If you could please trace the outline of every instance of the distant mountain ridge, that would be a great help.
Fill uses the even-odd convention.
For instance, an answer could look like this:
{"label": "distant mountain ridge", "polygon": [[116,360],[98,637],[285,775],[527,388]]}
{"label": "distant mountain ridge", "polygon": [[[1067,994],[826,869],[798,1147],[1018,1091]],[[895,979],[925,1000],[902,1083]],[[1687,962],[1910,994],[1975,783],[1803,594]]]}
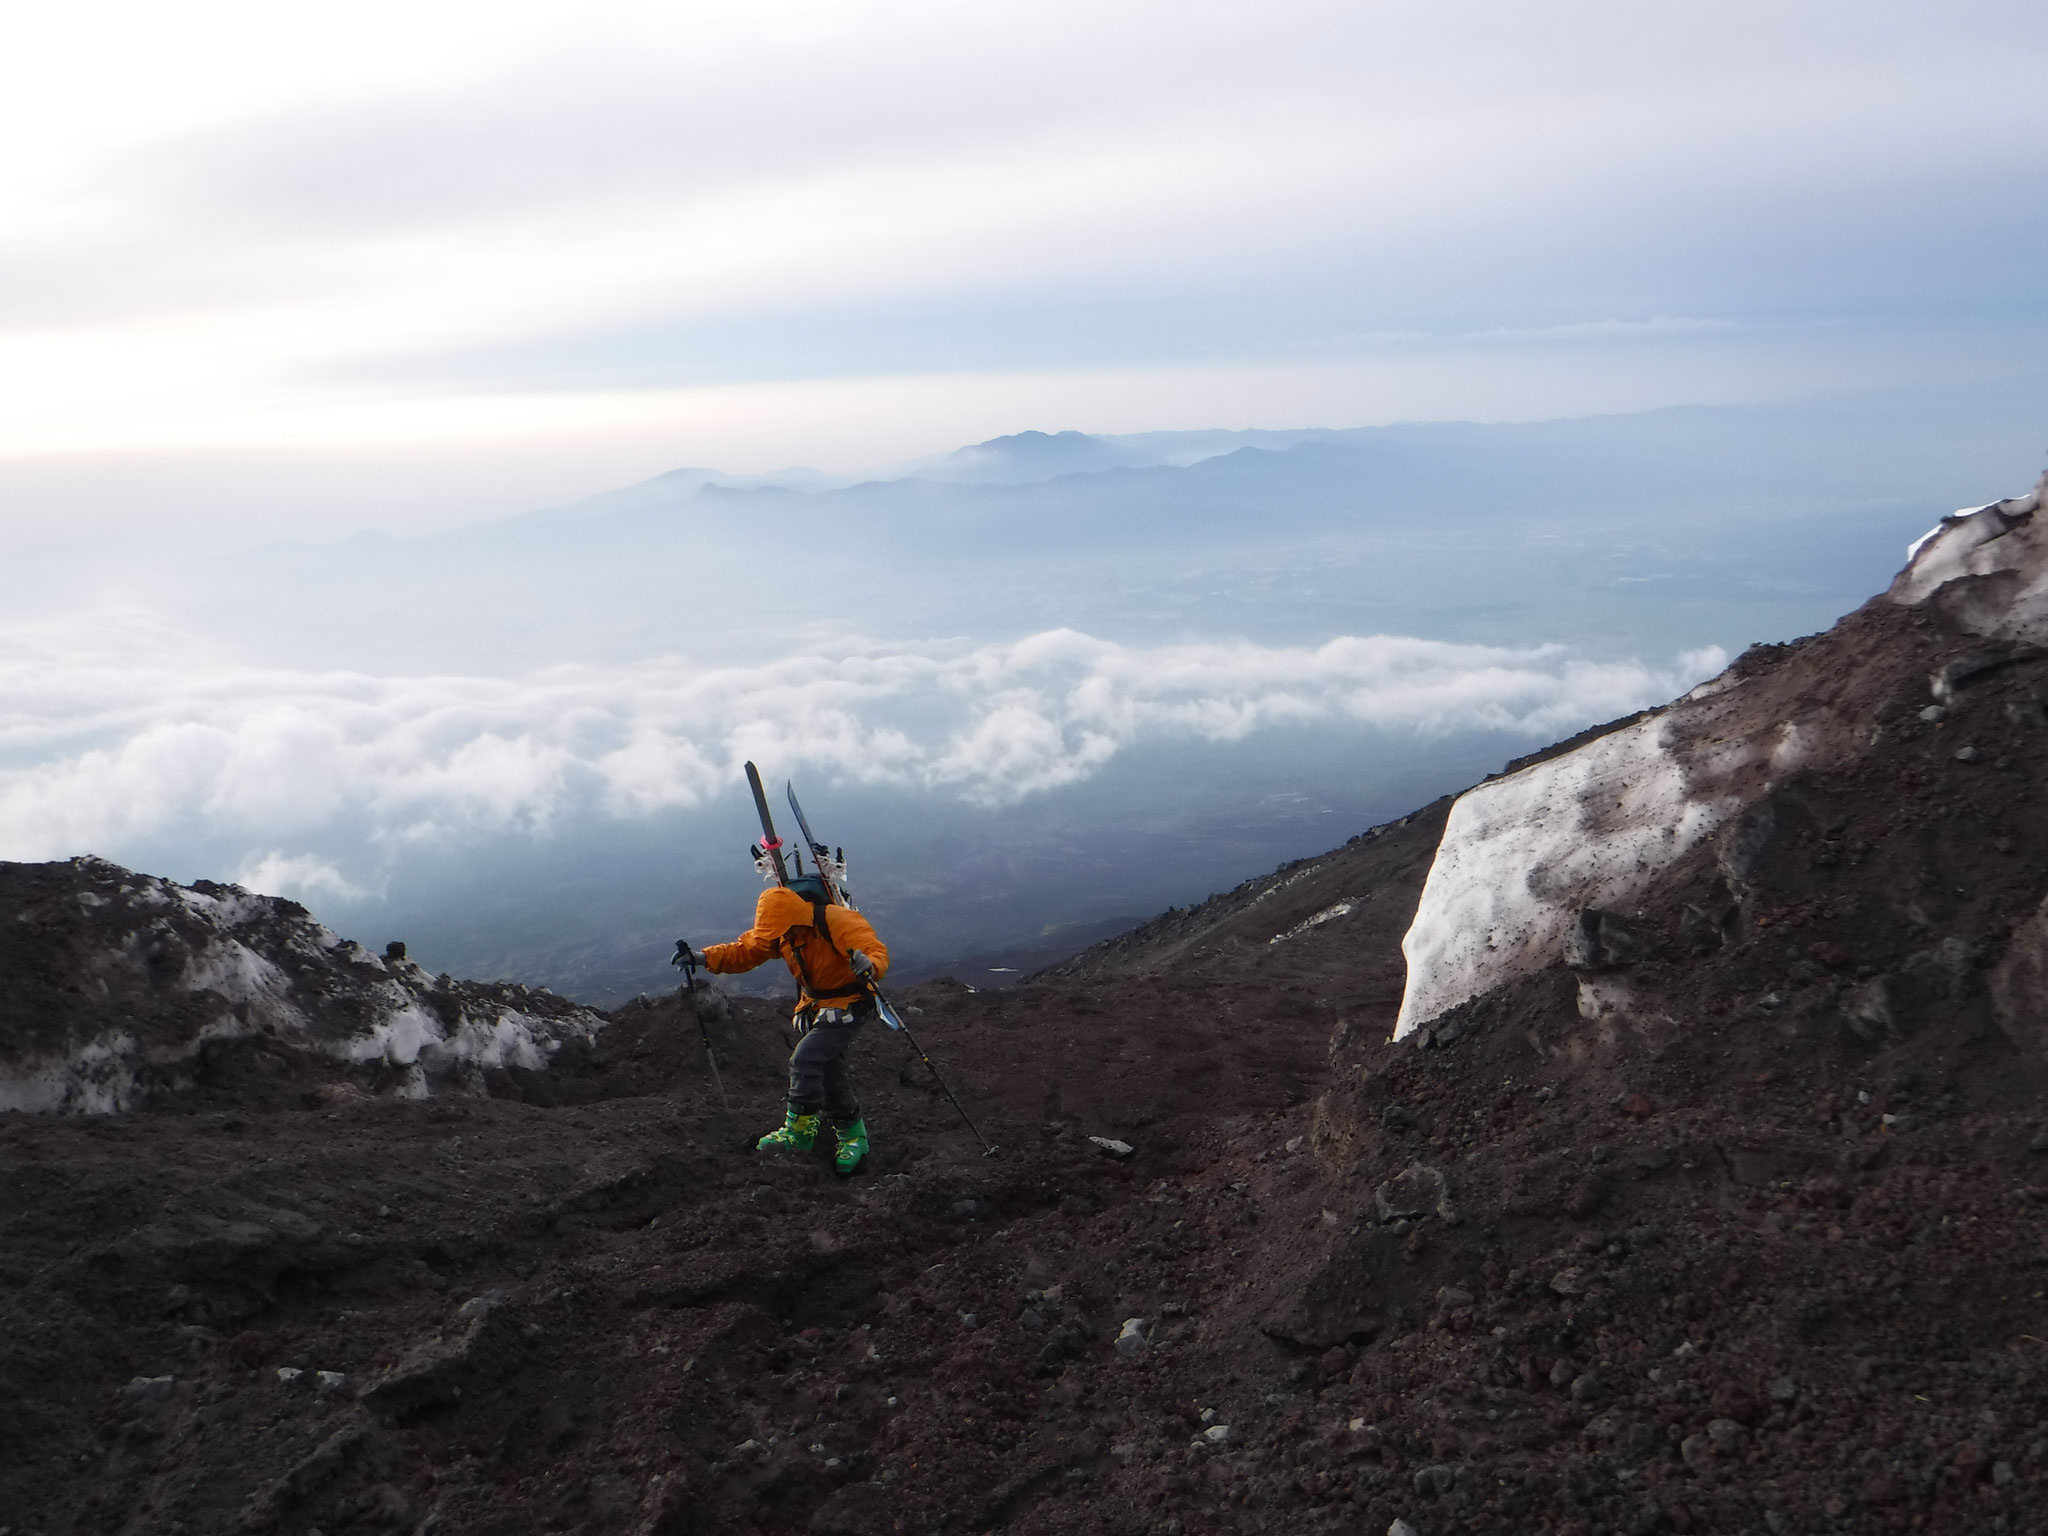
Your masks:
{"label": "distant mountain ridge", "polygon": [[[1079,633],[1151,679],[1187,646],[1313,653],[1336,637],[1394,636],[1430,644],[1553,648],[1592,667],[1636,665],[1822,629],[1891,577],[1900,548],[1959,497],[1992,494],[2034,473],[2027,400],[1970,400],[1943,419],[1919,406],[1698,407],[1572,421],[1135,434],[1017,433],[954,451],[956,470],[1051,477],[990,484],[916,476],[836,485],[810,472],[745,477],[695,465],[571,506],[416,539],[280,546],[137,576],[189,630],[291,672],[279,685],[327,710],[334,673],[459,679],[429,689],[500,714],[460,729],[492,742],[556,740],[538,676],[557,666],[572,692],[617,682],[596,714],[608,731],[637,716],[646,678],[732,676],[749,689],[768,687],[761,663],[876,655],[920,668],[1047,634]],[[1344,719],[1325,729],[1267,725],[1226,743],[1149,731],[1088,777],[993,811],[966,806],[956,786],[811,773],[864,862],[862,890],[910,962],[1045,963],[1042,934],[1181,902],[1324,844],[1331,816],[1364,826],[1469,781],[1527,748],[1528,738],[1464,730],[1430,738]],[[295,824],[292,847],[400,900],[319,898],[333,921],[405,935],[436,970],[544,981],[570,996],[616,1002],[668,982],[667,952],[678,932],[714,932],[751,893],[731,885],[731,849],[745,847],[746,807],[720,798],[644,816],[594,801],[576,770],[556,803],[571,820],[549,827],[450,822],[445,844],[370,838],[356,815]],[[188,873],[240,869],[263,847],[188,817],[147,845],[106,847],[125,864]],[[860,711],[860,719],[912,733],[939,731],[916,690]],[[1025,668],[1018,677],[1062,700],[1071,674]],[[773,707],[778,731],[824,730],[788,701]]]}

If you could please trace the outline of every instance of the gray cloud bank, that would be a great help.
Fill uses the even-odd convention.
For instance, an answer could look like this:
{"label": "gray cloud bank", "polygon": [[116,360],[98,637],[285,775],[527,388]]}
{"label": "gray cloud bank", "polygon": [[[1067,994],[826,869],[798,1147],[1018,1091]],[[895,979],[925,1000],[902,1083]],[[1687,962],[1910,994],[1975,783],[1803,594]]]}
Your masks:
{"label": "gray cloud bank", "polygon": [[1310,648],[1236,643],[1130,646],[1063,629],[1002,643],[795,654],[748,667],[706,667],[667,657],[614,666],[554,667],[511,678],[464,675],[391,676],[268,668],[224,659],[197,640],[149,622],[99,618],[72,628],[0,631],[0,858],[48,859],[186,833],[239,839],[250,851],[242,874],[254,884],[351,895],[376,872],[338,868],[303,851],[344,824],[371,850],[459,833],[540,830],[569,813],[628,818],[701,803],[728,790],[748,757],[778,773],[938,791],[990,806],[1081,781],[1133,744],[1186,739],[1228,743],[1278,726],[1346,723],[1427,738],[1465,731],[1511,732],[1539,740],[1667,698],[1725,664],[1716,648],[1663,664],[1588,661],[1556,647],[1501,648],[1386,636],[1344,636]]}

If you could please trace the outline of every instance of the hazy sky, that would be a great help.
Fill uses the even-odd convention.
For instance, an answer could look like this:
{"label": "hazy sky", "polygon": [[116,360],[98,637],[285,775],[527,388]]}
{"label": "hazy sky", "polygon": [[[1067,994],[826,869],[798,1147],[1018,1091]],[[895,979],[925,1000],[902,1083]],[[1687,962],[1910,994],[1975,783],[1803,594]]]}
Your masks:
{"label": "hazy sky", "polygon": [[1023,427],[1303,426],[1445,416],[1524,417],[1991,375],[2032,365],[2043,338],[2048,146],[2034,107],[2048,57],[2048,12],[2035,0],[1722,0],[1714,5],[1625,0],[912,3],[380,3],[315,7],[199,0],[173,7],[74,0],[12,15],[0,91],[0,548],[124,521],[251,525],[293,534],[434,525],[565,499],[680,465],[869,467]]}

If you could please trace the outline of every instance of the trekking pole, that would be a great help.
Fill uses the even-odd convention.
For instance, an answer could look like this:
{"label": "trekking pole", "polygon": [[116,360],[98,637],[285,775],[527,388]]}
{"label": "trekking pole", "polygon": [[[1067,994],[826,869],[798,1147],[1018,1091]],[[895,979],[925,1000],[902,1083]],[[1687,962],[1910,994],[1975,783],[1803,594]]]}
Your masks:
{"label": "trekking pole", "polygon": [[671,963],[680,967],[684,972],[683,992],[691,995],[691,1008],[697,1019],[710,1071],[724,1110],[730,1113],[730,1103],[722,1082],[707,1024],[701,1014],[696,1012],[694,997],[696,956],[685,941],[679,940]]}
{"label": "trekking pole", "polygon": [[898,1013],[883,995],[879,987],[869,980],[866,988],[877,1005],[878,1011],[885,1025],[903,1034],[912,1048],[930,1071],[941,1090],[983,1147],[985,1157],[993,1157],[1000,1150],[988,1141],[975,1125],[944,1080],[935,1065],[918,1044]]}

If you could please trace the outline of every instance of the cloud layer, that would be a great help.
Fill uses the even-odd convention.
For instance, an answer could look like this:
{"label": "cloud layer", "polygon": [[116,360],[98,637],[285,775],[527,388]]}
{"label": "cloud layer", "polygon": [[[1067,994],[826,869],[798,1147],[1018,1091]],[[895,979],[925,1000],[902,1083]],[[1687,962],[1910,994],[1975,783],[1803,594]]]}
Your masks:
{"label": "cloud layer", "polygon": [[729,790],[749,757],[776,775],[817,769],[859,783],[912,786],[995,805],[1085,779],[1127,747],[1154,740],[1236,741],[1272,727],[1349,725],[1424,736],[1483,729],[1542,739],[1670,697],[1726,663],[1718,648],[1687,654],[1668,667],[1582,661],[1555,647],[1505,649],[1387,636],[1344,636],[1312,648],[1239,643],[1127,646],[1062,628],[999,644],[837,649],[738,667],[706,667],[669,657],[613,667],[560,667],[515,677],[293,671],[248,664],[140,619],[0,634],[0,858],[37,859],[107,851],[180,832],[228,838],[253,851],[243,873],[257,884],[350,896],[370,877],[295,852],[337,825],[385,846],[455,833],[539,830],[569,811],[627,818],[700,803]]}

